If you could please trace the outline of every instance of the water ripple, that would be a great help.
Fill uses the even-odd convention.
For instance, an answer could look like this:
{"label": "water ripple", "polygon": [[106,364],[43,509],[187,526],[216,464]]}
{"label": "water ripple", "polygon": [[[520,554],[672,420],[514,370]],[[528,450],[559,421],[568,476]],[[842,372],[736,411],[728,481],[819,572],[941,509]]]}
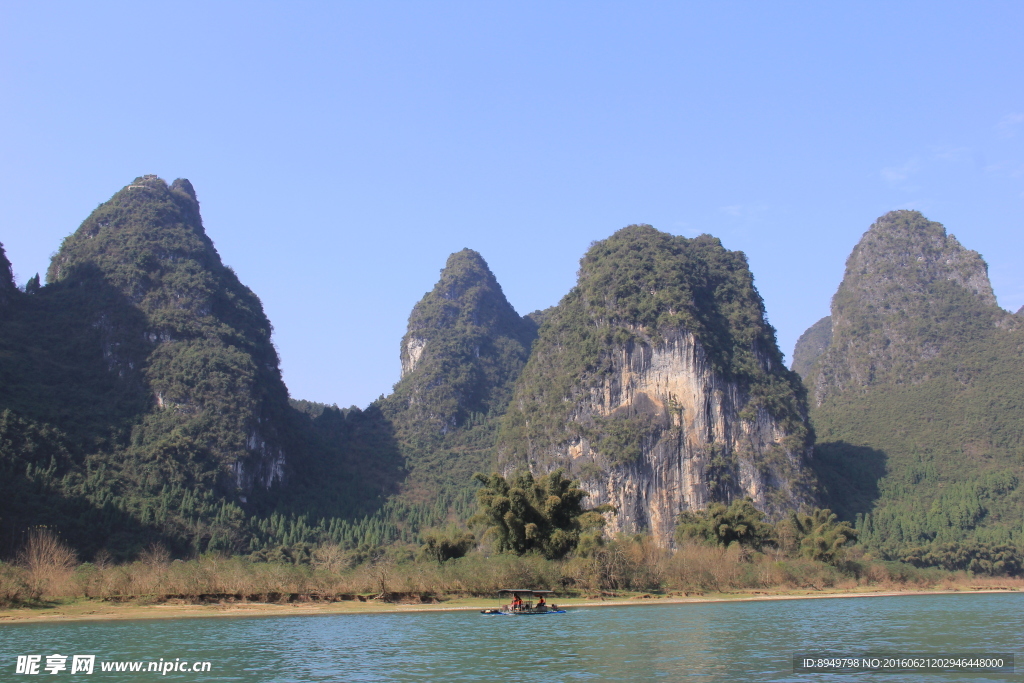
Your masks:
{"label": "water ripple", "polygon": [[[18,654],[97,654],[97,661],[178,659],[213,662],[211,674],[168,673],[163,680],[304,683],[316,681],[505,681],[525,683],[559,681],[807,681],[822,677],[792,673],[792,655],[802,652],[829,652],[838,655],[874,652],[953,654],[972,652],[1016,653],[1020,659],[1024,644],[1021,616],[1024,596],[1013,594],[942,595],[722,603],[698,603],[576,609],[566,614],[531,619],[482,616],[475,612],[452,612],[51,624],[3,625],[0,629],[1,671],[13,673]],[[97,681],[139,680],[139,674],[97,673]],[[870,674],[871,682],[914,680],[909,675]],[[970,675],[970,681],[1019,680],[1019,676]],[[864,680],[864,674],[826,676],[828,683]],[[955,674],[938,673],[921,677],[928,681],[959,680]]]}

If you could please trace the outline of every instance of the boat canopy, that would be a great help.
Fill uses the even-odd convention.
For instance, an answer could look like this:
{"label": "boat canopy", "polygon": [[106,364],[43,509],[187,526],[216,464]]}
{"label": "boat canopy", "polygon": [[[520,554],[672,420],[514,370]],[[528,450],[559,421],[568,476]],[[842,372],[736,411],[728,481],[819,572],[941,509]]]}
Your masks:
{"label": "boat canopy", "polygon": [[498,593],[521,594],[529,594],[537,596],[552,594],[555,591],[551,590],[520,589],[499,589]]}

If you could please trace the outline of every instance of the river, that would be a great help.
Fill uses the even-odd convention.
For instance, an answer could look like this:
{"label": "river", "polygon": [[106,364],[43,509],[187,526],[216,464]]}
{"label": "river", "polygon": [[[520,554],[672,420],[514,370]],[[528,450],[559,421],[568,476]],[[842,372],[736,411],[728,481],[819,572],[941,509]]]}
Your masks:
{"label": "river", "polygon": [[[16,624],[0,625],[0,679],[39,680],[30,675],[17,675],[18,656],[38,655],[37,671],[47,680],[112,681],[237,681],[268,682],[347,681],[814,681],[1020,681],[1024,663],[1024,594],[958,594],[674,604],[570,609],[567,614],[532,617],[483,616],[475,612],[434,612],[284,617],[262,617]],[[964,672],[794,673],[794,655],[811,653],[857,657],[869,653],[942,655],[1017,654],[1017,674]],[[168,673],[101,671],[106,663],[154,661]],[[94,655],[93,674],[71,673],[75,655]],[[209,661],[209,671],[173,670],[195,666]],[[49,661],[57,674],[44,670]],[[48,660],[55,653],[68,659]]]}

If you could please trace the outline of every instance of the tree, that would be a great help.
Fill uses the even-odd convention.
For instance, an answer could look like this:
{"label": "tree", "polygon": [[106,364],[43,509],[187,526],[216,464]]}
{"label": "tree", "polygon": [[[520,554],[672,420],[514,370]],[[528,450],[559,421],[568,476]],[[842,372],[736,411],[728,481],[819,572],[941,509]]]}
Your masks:
{"label": "tree", "polygon": [[25,287],[25,292],[29,294],[34,294],[39,292],[41,286],[40,283],[40,277],[38,273],[31,278],[26,282]]}
{"label": "tree", "polygon": [[969,571],[976,574],[1018,576],[1024,573],[1024,553],[1021,548],[1004,544],[966,543],[944,543],[934,542],[929,546],[913,548],[900,559],[919,567],[935,566],[950,571]]}
{"label": "tree", "polygon": [[439,565],[447,560],[462,557],[472,548],[476,540],[475,536],[469,532],[460,532],[454,529],[445,531],[434,530],[423,533],[424,542],[421,548],[421,553],[424,557],[436,561]]}
{"label": "tree", "polygon": [[518,472],[508,480],[496,473],[488,477],[479,473],[475,477],[483,486],[477,492],[479,508],[471,523],[484,526],[499,552],[511,552],[521,555],[530,551],[538,551],[549,559],[562,558],[577,546],[582,536],[597,534],[605,523],[602,513],[613,510],[609,505],[586,510],[581,503],[588,494],[580,488],[578,482],[566,479],[563,470],[559,469],[537,479],[528,471]]}
{"label": "tree", "polygon": [[755,508],[750,498],[734,501],[728,506],[721,503],[713,503],[704,511],[686,511],[681,513],[675,533],[675,540],[679,543],[696,540],[728,547],[733,542],[758,550],[767,545],[773,544],[774,527],[763,520],[765,514]]}
{"label": "tree", "polygon": [[836,515],[829,509],[815,509],[809,513],[792,512],[787,522],[793,531],[802,555],[813,560],[833,564],[843,558],[845,546],[857,542],[858,532],[847,521],[839,521]]}

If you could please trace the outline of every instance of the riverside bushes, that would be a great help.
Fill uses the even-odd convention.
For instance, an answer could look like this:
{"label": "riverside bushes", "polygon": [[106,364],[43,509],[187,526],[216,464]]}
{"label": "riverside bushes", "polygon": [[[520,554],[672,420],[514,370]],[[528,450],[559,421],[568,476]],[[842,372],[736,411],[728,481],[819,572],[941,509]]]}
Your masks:
{"label": "riverside bushes", "polygon": [[0,606],[6,607],[80,598],[153,601],[175,599],[196,602],[222,601],[285,602],[300,600],[396,599],[404,595],[428,596],[432,599],[464,596],[491,597],[501,588],[528,587],[554,589],[562,596],[603,597],[633,592],[698,594],[751,590],[850,590],[862,587],[893,589],[997,585],[1024,587],[1024,579],[978,577],[968,572],[950,572],[935,568],[918,568],[904,563],[879,561],[854,553],[839,567],[772,548],[764,553],[733,545],[686,544],[675,550],[658,547],[648,536],[615,538],[583,555],[552,561],[536,553],[486,555],[480,551],[442,562],[417,557],[410,547],[362,555],[358,564],[335,549],[315,549],[311,563],[262,562],[243,556],[206,555],[186,561],[169,559],[164,553],[148,552],[134,562],[121,564],[80,563],[62,572],[40,572],[39,565],[0,563]]}

